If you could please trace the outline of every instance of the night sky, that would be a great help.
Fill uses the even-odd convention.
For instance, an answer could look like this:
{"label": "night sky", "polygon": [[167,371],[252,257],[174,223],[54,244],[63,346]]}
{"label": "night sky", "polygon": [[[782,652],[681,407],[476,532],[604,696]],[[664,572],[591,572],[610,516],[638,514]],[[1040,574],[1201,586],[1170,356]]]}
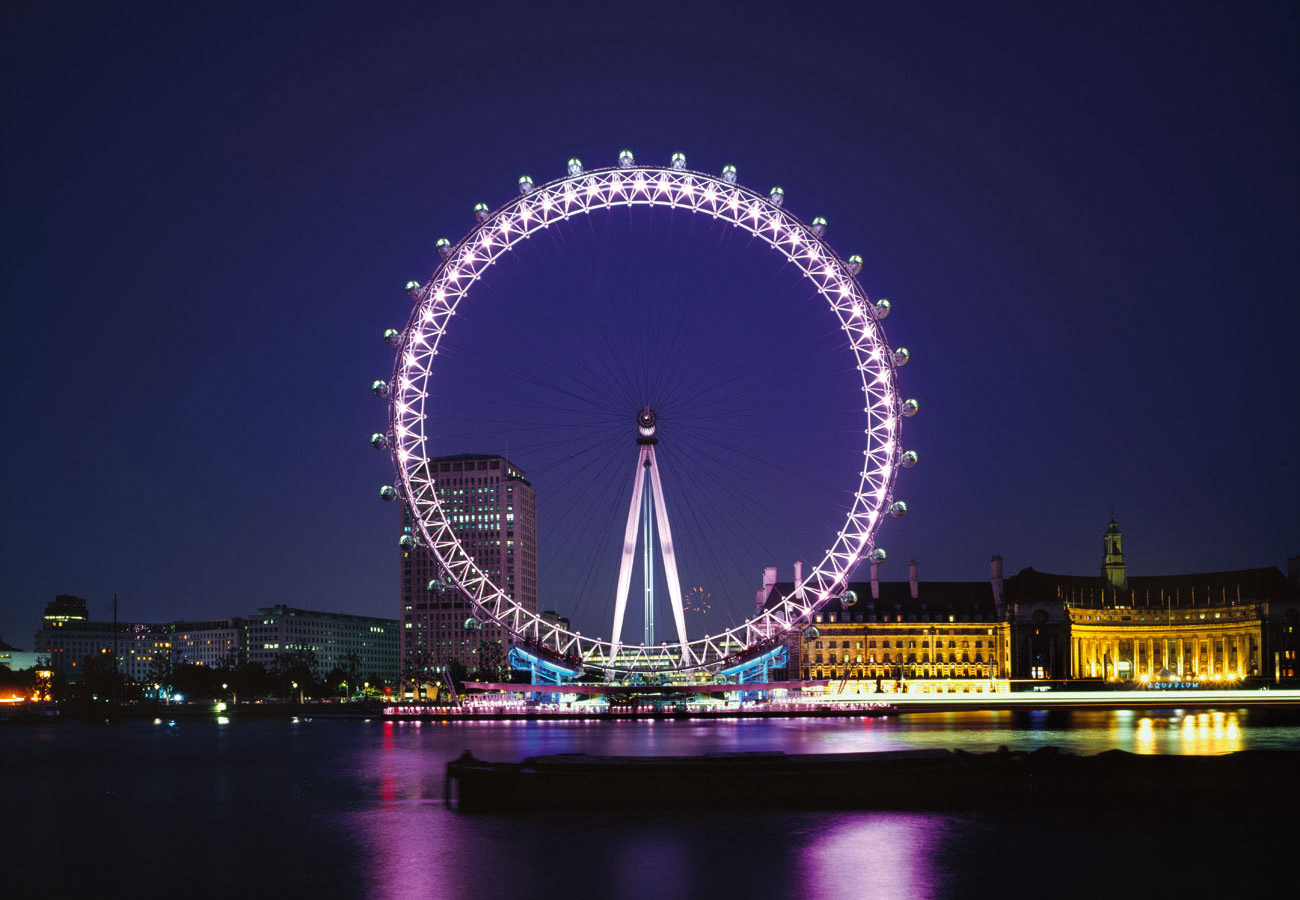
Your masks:
{"label": "night sky", "polygon": [[[642,162],[664,163],[678,149],[706,173],[732,162],[750,188],[781,184],[796,215],[830,219],[829,242],[842,254],[861,253],[865,290],[895,303],[885,331],[914,354],[900,381],[922,406],[903,434],[922,459],[897,485],[912,514],[883,526],[889,579],[918,558],[923,579],[985,579],[994,552],[1014,571],[1096,572],[1107,515],[1115,508],[1135,575],[1282,565],[1300,550],[1300,109],[1296,4],[773,5],[761,13],[751,4],[69,4],[10,2],[4,10],[4,518],[0,639],[28,649],[44,604],[59,592],[81,595],[105,618],[117,591],[123,618],[148,621],[239,615],[270,604],[397,616],[397,511],[376,496],[392,471],[366,440],[386,419],[368,384],[392,371],[381,330],[406,322],[405,281],[434,269],[436,237],[459,238],[471,225],[474,202],[505,203],[522,173],[550,181],[574,154],[596,168],[630,146]],[[630,393],[607,386],[599,422],[546,392],[579,371],[585,348],[615,364],[661,331],[694,340],[625,371],[648,384],[745,376],[703,416],[714,431],[672,445],[681,520],[711,535],[685,583],[708,582],[716,606],[744,609],[766,564],[782,568],[835,528],[839,469],[857,448],[838,417],[844,353],[805,290],[758,248],[708,222],[623,212],[536,241],[485,285],[448,360],[443,451],[509,452],[539,486],[543,537],[543,601],[596,631],[607,607],[572,581],[622,519],[632,461]],[[570,460],[560,450],[562,428],[600,432]],[[577,493],[608,465],[610,490]]]}

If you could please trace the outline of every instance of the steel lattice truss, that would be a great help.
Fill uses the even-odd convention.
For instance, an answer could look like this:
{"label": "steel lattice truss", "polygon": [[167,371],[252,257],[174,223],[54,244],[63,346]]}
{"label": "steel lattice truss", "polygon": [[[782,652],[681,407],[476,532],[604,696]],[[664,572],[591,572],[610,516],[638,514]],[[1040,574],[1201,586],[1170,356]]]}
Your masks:
{"label": "steel lattice truss", "polygon": [[[668,168],[636,165],[625,150],[617,167],[584,172],[580,161],[570,160],[567,176],[537,187],[526,177],[520,179],[520,195],[493,212],[481,203],[476,209],[477,225],[458,243],[438,242],[443,260],[426,283],[407,286],[416,306],[400,338],[391,390],[390,429],[383,442],[391,445],[400,497],[413,512],[414,540],[430,547],[451,582],[469,597],[480,615],[507,628],[516,639],[612,671],[630,672],[713,667],[745,648],[767,643],[807,625],[820,607],[843,591],[857,564],[868,554],[885,557],[873,544],[883,514],[906,511],[903,503],[890,504],[897,466],[915,461],[915,454],[903,454],[899,441],[900,417],[915,412],[915,401],[902,402],[896,387],[896,367],[907,360],[907,350],[890,350],[879,321],[889,311],[888,301],[871,302],[855,277],[862,263],[857,256],[844,260],[824,242],[825,220],[805,224],[782,207],[783,192],[777,187],[766,197],[735,183],[735,169],[728,166],[720,177],[686,169],[684,158],[677,154]],[[864,461],[851,510],[824,557],[792,591],[747,621],[724,632],[692,640],[685,648],[676,643],[646,646],[587,636],[562,628],[521,607],[485,574],[462,546],[438,499],[435,474],[426,465],[425,406],[438,361],[439,345],[461,301],[490,265],[532,234],[593,210],[635,206],[660,206],[709,216],[752,234],[795,265],[826,300],[848,338],[864,396]]]}

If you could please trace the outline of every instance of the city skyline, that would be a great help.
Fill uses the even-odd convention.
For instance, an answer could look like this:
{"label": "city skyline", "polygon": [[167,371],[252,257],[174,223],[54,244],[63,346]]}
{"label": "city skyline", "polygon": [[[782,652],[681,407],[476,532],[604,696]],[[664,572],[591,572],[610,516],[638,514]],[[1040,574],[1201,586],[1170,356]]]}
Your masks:
{"label": "city skyline", "polygon": [[[8,310],[6,418],[23,437],[6,445],[5,588],[0,639],[25,645],[37,610],[57,594],[78,594],[100,609],[116,591],[137,620],[205,617],[280,602],[375,616],[395,616],[391,509],[374,498],[391,474],[364,442],[384,417],[366,387],[390,370],[379,334],[410,311],[400,285],[433,269],[435,238],[463,234],[475,202],[505,200],[519,174],[556,178],[570,155],[609,166],[624,145],[657,165],[680,149],[703,171],[734,163],[753,187],[783,184],[800,216],[827,215],[837,249],[865,256],[864,285],[898,304],[887,333],[915,354],[900,380],[923,410],[903,431],[923,457],[904,494],[913,514],[882,529],[890,581],[915,557],[934,578],[969,578],[1000,552],[1009,568],[1092,573],[1098,527],[1113,506],[1130,536],[1132,572],[1196,572],[1281,564],[1300,548],[1295,436],[1297,296],[1294,65],[1269,39],[1295,32],[1295,11],[1265,6],[1232,15],[1204,7],[1170,21],[1152,10],[1058,14],[951,9],[938,23],[875,9],[851,35],[817,13],[796,26],[757,14],[736,22],[735,46],[701,52],[694,37],[667,50],[661,24],[623,35],[616,20],[584,24],[592,56],[551,68],[521,39],[492,52],[495,73],[473,65],[492,30],[487,13],[455,10],[436,19],[445,51],[426,64],[392,53],[390,28],[426,35],[434,21],[405,8],[383,23],[334,9],[286,31],[273,10],[250,13],[264,28],[198,11],[126,19],[101,11],[67,23],[33,7],[14,16],[8,112],[9,295],[43,299]],[[772,37],[798,48],[793,86],[773,78],[756,52]],[[438,452],[501,453],[504,434]]]}

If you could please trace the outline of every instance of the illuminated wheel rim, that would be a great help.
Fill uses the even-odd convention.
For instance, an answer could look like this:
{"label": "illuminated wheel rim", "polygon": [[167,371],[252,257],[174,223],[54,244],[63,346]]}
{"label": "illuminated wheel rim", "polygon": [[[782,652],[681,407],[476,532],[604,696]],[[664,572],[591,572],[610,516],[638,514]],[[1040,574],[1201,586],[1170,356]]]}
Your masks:
{"label": "illuminated wheel rim", "polygon": [[[892,503],[894,479],[903,454],[899,441],[900,418],[915,411],[915,401],[903,403],[897,390],[896,367],[906,360],[906,350],[891,351],[879,321],[888,311],[888,301],[871,302],[855,276],[861,260],[845,261],[824,242],[825,220],[805,224],[782,207],[784,195],[777,187],[766,197],[737,184],[731,166],[719,177],[686,169],[679,155],[668,168],[635,165],[625,150],[619,166],[584,172],[579,161],[571,159],[567,176],[537,187],[527,177],[520,179],[520,195],[494,211],[481,204],[476,209],[477,225],[458,243],[438,242],[443,261],[424,284],[409,286],[415,307],[400,339],[391,390],[389,442],[396,469],[398,494],[412,513],[413,539],[431,550],[449,582],[468,597],[480,617],[502,625],[518,641],[594,667],[623,672],[652,672],[716,667],[753,647],[764,646],[809,624],[822,606],[840,594],[862,558],[876,553],[875,536],[883,516],[906,506]],[[754,235],[795,266],[827,302],[848,338],[863,397],[864,461],[851,509],[820,562],[788,594],[780,595],[752,618],[723,632],[680,643],[645,645],[589,636],[566,629],[519,605],[482,570],[462,545],[438,498],[435,475],[424,464],[427,442],[425,408],[441,342],[458,307],[487,268],[532,234],[593,211],[636,206],[660,206],[708,216]]]}

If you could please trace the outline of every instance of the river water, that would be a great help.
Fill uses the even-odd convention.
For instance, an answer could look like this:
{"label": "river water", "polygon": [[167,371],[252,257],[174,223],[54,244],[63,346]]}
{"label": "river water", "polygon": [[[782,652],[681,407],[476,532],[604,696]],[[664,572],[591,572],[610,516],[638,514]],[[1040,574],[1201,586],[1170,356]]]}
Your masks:
{"label": "river water", "polygon": [[[1030,817],[881,812],[695,811],[672,813],[461,815],[442,805],[445,762],[469,748],[482,759],[516,761],[528,755],[564,752],[647,755],[756,750],[810,753],[941,747],[981,750],[1051,746],[1085,754],[1117,747],[1139,753],[1220,753],[1249,748],[1300,748],[1300,715],[1266,710],[1224,709],[1151,713],[1104,711],[926,713],[865,720],[760,720],[692,722],[579,722],[407,723],[325,720],[131,722],[112,726],[69,723],[0,729],[4,777],[5,897],[185,897],[561,898],[593,893],[603,898],[958,898],[1290,895],[1296,822],[1245,820],[1235,808],[1206,808],[1204,818],[1172,821],[1141,808],[1103,818],[1073,814]],[[1125,810],[1123,796],[1097,796],[1099,808]]]}

